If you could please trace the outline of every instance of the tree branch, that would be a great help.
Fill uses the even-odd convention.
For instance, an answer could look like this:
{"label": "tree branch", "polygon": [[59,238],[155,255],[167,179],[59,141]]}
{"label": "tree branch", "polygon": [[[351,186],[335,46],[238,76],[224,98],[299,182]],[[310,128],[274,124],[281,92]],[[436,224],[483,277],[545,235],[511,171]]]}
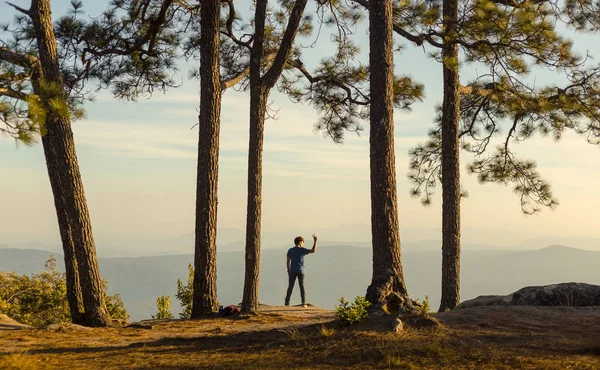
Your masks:
{"label": "tree branch", "polygon": [[[301,72],[304,76],[311,84],[315,84],[321,82],[327,82],[338,87],[346,92],[346,100],[352,104],[364,106],[371,104],[369,98],[364,101],[356,100],[352,95],[352,91],[350,87],[336,79],[329,76],[312,76],[299,60],[288,60],[287,64],[295,68]],[[359,91],[359,92],[364,98],[364,94]]]}
{"label": "tree branch", "polygon": [[534,5],[537,5],[550,2],[552,1],[548,0],[524,0],[520,1],[516,0],[492,0],[492,2],[498,4],[514,8],[522,8]]}
{"label": "tree branch", "polygon": [[6,4],[7,4],[15,9],[20,12],[29,16],[31,15],[31,10],[26,10],[16,5],[9,2],[6,2]]}
{"label": "tree branch", "polygon": [[244,42],[237,38],[233,33],[233,23],[235,19],[236,13],[234,5],[232,0],[221,0],[222,3],[227,3],[229,8],[228,16],[226,22],[226,28],[225,26],[226,31],[221,31],[220,33],[225,35],[229,37],[233,42],[239,46],[245,47],[249,50],[251,50],[251,46],[252,38],[248,41]]}
{"label": "tree branch", "polygon": [[[237,84],[245,77],[249,74],[250,70],[250,66],[248,65],[240,72],[236,75],[226,80],[222,80],[221,83],[221,90],[225,90]],[[271,53],[266,56],[263,60],[265,62],[269,62],[275,59],[276,55],[276,53]]]}
{"label": "tree branch", "polygon": [[11,87],[0,87],[0,96],[4,96],[23,101],[26,101],[29,96],[28,94],[20,92],[10,88]]}
{"label": "tree branch", "polygon": [[[408,40],[414,43],[418,46],[422,46],[425,40],[431,45],[438,48],[442,48],[442,43],[435,41],[432,36],[437,35],[432,33],[426,34],[420,34],[416,35],[412,34],[404,29],[398,25],[394,23],[393,26],[393,31]],[[356,3],[360,5],[368,11],[369,11],[370,5],[368,0],[352,0]]]}
{"label": "tree branch", "polygon": [[286,63],[290,56],[294,40],[298,30],[307,1],[308,0],[296,0],[288,21],[288,24],[277,53],[275,60],[262,79],[265,85],[269,88],[275,85],[284,68]]}
{"label": "tree branch", "polygon": [[164,22],[165,22],[168,11],[174,0],[164,0],[160,10],[156,18],[150,22],[150,26],[147,31],[140,40],[139,40],[133,45],[127,48],[122,49],[112,48],[98,51],[88,47],[84,48],[82,56],[82,60],[85,64],[85,56],[88,52],[96,57],[104,56],[109,54],[122,55],[128,55],[136,51],[141,51],[144,44],[150,42],[150,44],[146,53],[151,53],[155,42],[155,36],[159,33]]}
{"label": "tree branch", "polygon": [[39,60],[35,57],[31,55],[23,54],[9,50],[7,47],[3,46],[0,49],[0,60],[2,60],[18,66],[32,70],[36,70],[39,65]]}

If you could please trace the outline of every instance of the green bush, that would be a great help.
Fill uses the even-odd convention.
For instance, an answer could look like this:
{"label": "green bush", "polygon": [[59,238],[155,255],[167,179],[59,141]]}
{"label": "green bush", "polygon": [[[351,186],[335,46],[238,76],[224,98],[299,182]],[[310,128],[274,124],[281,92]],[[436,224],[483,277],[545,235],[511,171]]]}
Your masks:
{"label": "green bush", "polygon": [[[38,274],[26,275],[20,275],[14,272],[0,272],[0,312],[24,324],[35,326],[42,326],[57,323],[69,323],[71,318],[66,297],[66,274],[56,271],[56,259],[52,256],[46,263],[44,271]],[[105,300],[108,312],[114,318],[127,320],[130,316],[125,309],[121,296],[117,294],[110,296],[105,293]],[[106,281],[102,280],[102,287],[106,292]]]}
{"label": "green bush", "polygon": [[179,278],[177,281],[177,290],[176,297],[180,302],[182,310],[178,316],[182,319],[189,319],[191,316],[192,307],[193,291],[193,284],[194,268],[192,264],[189,264],[188,268],[189,272],[186,285],[183,284]]}
{"label": "green bush", "polygon": [[419,304],[421,305],[416,307],[419,312],[424,315],[428,315],[431,311],[429,300],[427,295],[426,295],[424,300]]}
{"label": "green bush", "polygon": [[[105,289],[105,301],[108,312],[112,319],[116,319],[129,320],[130,316],[126,310],[121,295],[117,293],[111,296],[107,294]],[[106,283],[104,279],[103,282],[106,287]]]}
{"label": "green bush", "polygon": [[45,263],[45,270],[38,274],[34,274],[30,276],[18,274],[14,272],[0,272],[0,312],[22,323],[33,326],[40,326],[55,323],[68,322],[70,318],[69,308],[66,299],[66,287],[64,275],[56,270],[56,260],[52,257]]}
{"label": "green bush", "polygon": [[174,317],[172,313],[171,312],[171,297],[169,296],[161,296],[156,299],[157,308],[157,314],[152,316],[153,319],[173,319]]}
{"label": "green bush", "polygon": [[364,297],[357,296],[352,303],[346,301],[343,296],[339,299],[340,305],[335,306],[336,311],[336,315],[344,324],[349,325],[359,322],[364,318],[368,317],[368,313],[367,309],[372,305]]}

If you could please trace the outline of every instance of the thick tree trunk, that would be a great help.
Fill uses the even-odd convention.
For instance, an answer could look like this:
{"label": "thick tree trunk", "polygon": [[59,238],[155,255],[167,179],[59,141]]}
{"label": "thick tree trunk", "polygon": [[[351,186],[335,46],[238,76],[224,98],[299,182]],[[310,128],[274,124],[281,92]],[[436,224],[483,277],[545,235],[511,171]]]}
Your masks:
{"label": "thick tree trunk", "polygon": [[292,51],[292,47],[308,0],[296,0],[289,15],[289,19],[275,58],[273,63],[265,74],[261,77],[261,63],[264,52],[265,24],[268,0],[257,0],[255,6],[255,30],[251,52],[249,80],[250,88],[250,124],[248,166],[248,192],[245,257],[245,277],[242,304],[242,311],[250,314],[258,311],[258,300],[260,257],[261,220],[262,204],[262,159],[265,115],[267,107],[267,101],[270,89],[276,84]]}
{"label": "thick tree trunk", "polygon": [[[102,288],[90,220],[76,154],[74,141],[69,119],[61,115],[48,106],[45,127],[46,132],[42,139],[51,186],[54,196],[66,263],[71,265],[72,271],[78,272],[86,326],[105,326],[109,324],[109,318],[105,305],[104,294]],[[64,90],[57,57],[57,46],[54,34],[49,0],[33,0],[30,12],[36,35],[42,74],[37,93],[46,101],[51,97],[64,99]],[[71,286],[70,300],[79,293]],[[72,284],[76,284],[77,278],[73,276],[69,278]],[[75,307],[74,302],[70,302],[70,308]],[[75,251],[75,258],[71,256]]]}
{"label": "thick tree trunk", "polygon": [[265,115],[267,104],[268,92],[263,86],[251,88],[250,107],[250,125],[248,167],[248,189],[246,235],[245,256],[245,277],[242,304],[242,311],[249,313],[257,312],[258,308],[260,257],[262,198],[262,159]]}
{"label": "thick tree trunk", "polygon": [[207,0],[202,3],[201,12],[201,19],[200,104],[196,204],[195,247],[194,272],[194,286],[191,318],[197,318],[203,315],[219,312],[216,288],[216,270],[217,200],[218,178],[219,135],[220,125],[221,89],[219,61],[220,42],[219,38],[220,0]]}
{"label": "thick tree trunk", "polygon": [[456,39],[458,10],[458,0],[444,0],[443,7],[443,20],[447,34],[443,48],[443,66],[444,96],[442,110],[442,237],[442,292],[439,312],[455,308],[460,302],[460,186],[459,135],[460,105],[458,59],[458,46],[447,41]]}
{"label": "thick tree trunk", "polygon": [[255,313],[258,309],[258,298],[259,282],[262,202],[262,159],[265,117],[268,92],[261,79],[261,63],[264,47],[265,23],[268,0],[257,0],[255,7],[255,31],[250,60],[250,71],[249,75],[250,91],[249,149],[248,154],[247,205],[246,226],[245,261],[245,275],[241,311],[247,313]]}
{"label": "thick tree trunk", "polygon": [[394,292],[406,296],[407,292],[403,277],[398,219],[394,141],[393,100],[393,49],[392,26],[392,0],[371,0],[369,15],[370,55],[370,84],[371,96],[370,119],[370,159],[372,244],[373,252],[373,272],[371,285],[367,289],[366,299],[374,304],[381,303],[389,293]]}
{"label": "thick tree trunk", "polygon": [[[77,263],[73,241],[71,234],[71,230],[66,213],[59,214],[57,213],[59,226],[64,253],[65,270],[66,280],[66,290],[67,299],[71,315],[71,319],[74,324],[85,325],[85,318],[80,285]],[[58,193],[54,193],[55,204],[62,202],[61,198],[57,197]],[[56,206],[56,209],[65,209],[64,205]],[[60,185],[53,185],[52,188],[58,187]]]}

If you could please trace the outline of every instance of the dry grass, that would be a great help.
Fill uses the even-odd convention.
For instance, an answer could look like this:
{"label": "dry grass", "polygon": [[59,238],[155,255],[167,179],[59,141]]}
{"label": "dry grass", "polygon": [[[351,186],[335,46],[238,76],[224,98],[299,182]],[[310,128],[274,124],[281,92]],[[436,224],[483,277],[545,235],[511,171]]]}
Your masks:
{"label": "dry grass", "polygon": [[455,368],[474,369],[487,368],[498,369],[600,369],[600,311],[552,309],[533,311],[506,308],[498,309],[478,308],[436,315],[446,325],[440,329],[410,328],[399,334],[389,332],[390,317],[375,317],[352,327],[340,327],[330,320],[270,314],[237,318],[221,318],[193,321],[166,321],[153,324],[153,330],[128,328],[50,331],[34,330],[0,333],[0,368],[66,368],[73,369],[138,368],[189,369],[193,368],[262,369],[282,368],[419,369]]}
{"label": "dry grass", "polygon": [[328,327],[324,325],[320,327],[320,334],[324,337],[332,337],[334,334],[335,336],[335,329],[333,328]]}

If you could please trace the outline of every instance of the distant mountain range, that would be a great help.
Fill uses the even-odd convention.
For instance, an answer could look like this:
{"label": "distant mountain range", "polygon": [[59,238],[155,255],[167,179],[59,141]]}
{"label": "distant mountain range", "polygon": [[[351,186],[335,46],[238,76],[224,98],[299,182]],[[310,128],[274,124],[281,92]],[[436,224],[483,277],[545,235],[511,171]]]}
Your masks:
{"label": "distant mountain range", "polygon": [[[507,294],[525,286],[548,284],[573,281],[600,284],[600,251],[588,251],[562,246],[554,245],[539,250],[523,251],[489,250],[463,250],[461,262],[461,296],[463,300],[486,294]],[[177,279],[185,280],[187,276],[187,265],[193,261],[192,254],[143,257],[99,258],[101,274],[108,282],[109,293],[121,293],[133,320],[148,318],[156,312],[155,301],[158,296],[171,294],[173,304],[178,305],[175,296]],[[364,294],[370,281],[371,271],[371,248],[342,245],[326,245],[319,247],[315,255],[306,256],[307,272],[306,283],[309,302],[325,308],[333,308],[340,296],[351,298]],[[403,253],[403,265],[407,287],[412,297],[422,299],[428,294],[432,308],[436,309],[439,305],[441,273],[441,253],[436,249],[412,249]],[[285,265],[286,248],[269,248],[261,253],[260,301],[269,304],[282,304],[287,284]],[[236,304],[241,301],[244,272],[244,254],[240,252],[219,252],[218,257],[218,297],[222,305]],[[21,274],[29,274],[41,271],[51,252],[35,249],[4,248],[0,247],[0,271],[15,271]],[[296,286],[291,304],[300,303],[299,294]],[[63,269],[62,255],[56,254],[59,269]]]}

